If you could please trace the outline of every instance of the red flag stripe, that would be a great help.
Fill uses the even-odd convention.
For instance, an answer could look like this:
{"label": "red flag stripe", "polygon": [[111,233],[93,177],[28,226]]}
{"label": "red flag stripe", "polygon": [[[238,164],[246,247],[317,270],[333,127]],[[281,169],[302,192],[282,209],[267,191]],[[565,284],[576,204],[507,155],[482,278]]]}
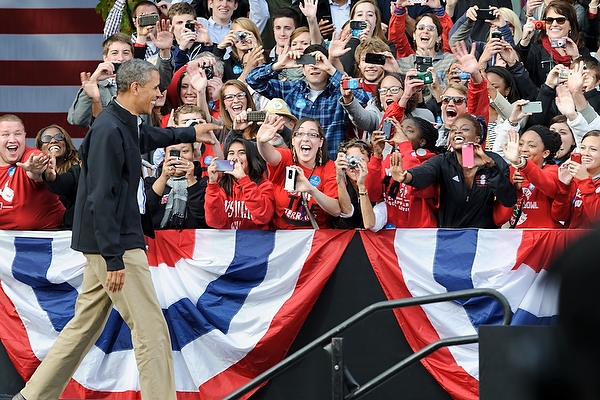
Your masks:
{"label": "red flag stripe", "polygon": [[0,34],[97,34],[103,31],[104,22],[99,14],[92,8],[68,8],[58,9],[30,8],[28,9],[3,9],[0,15]]}
{"label": "red flag stripe", "polygon": [[94,72],[101,60],[88,61],[0,61],[0,71],[4,71],[0,76],[0,86],[45,86],[49,84],[49,78],[51,76],[52,86],[77,86],[81,84],[80,76],[80,72]]}

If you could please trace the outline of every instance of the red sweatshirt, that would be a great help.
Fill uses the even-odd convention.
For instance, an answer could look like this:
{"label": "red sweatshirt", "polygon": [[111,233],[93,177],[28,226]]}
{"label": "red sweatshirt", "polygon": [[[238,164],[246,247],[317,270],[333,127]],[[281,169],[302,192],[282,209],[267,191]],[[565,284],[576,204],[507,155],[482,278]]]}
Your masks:
{"label": "red sweatshirt", "polygon": [[268,230],[274,211],[274,195],[272,182],[264,178],[260,185],[252,181],[247,175],[232,184],[232,195],[228,196],[223,188],[217,183],[208,183],[205,195],[205,217],[207,224],[211,227],[219,229],[232,229],[249,230],[253,229]]}
{"label": "red sweatshirt", "polygon": [[[389,22],[388,33],[388,39],[396,45],[396,59],[403,58],[415,53],[415,50],[411,47],[406,34],[406,11],[401,15],[397,15],[393,11]],[[442,33],[443,47],[443,52],[451,52],[449,44],[449,38],[448,36],[453,24],[451,17],[446,12],[442,17],[438,17],[443,29]]]}
{"label": "red sweatshirt", "polygon": [[573,179],[570,185],[565,184],[559,181],[558,186],[559,190],[552,206],[552,216],[556,219],[562,221],[566,221],[566,227],[572,228],[586,229],[592,227],[600,218],[600,179],[593,179],[590,177],[582,180]]}
{"label": "red sweatshirt", "polygon": [[[517,192],[517,202],[515,207],[521,210],[521,214],[516,226],[516,228],[550,228],[559,229],[563,226],[555,219],[551,215],[552,204],[558,191],[558,166],[555,164],[547,164],[541,169],[531,161],[527,160],[525,166],[520,171],[525,180],[522,185],[522,189]],[[514,167],[510,167],[510,176],[512,177],[515,171]],[[515,223],[513,214],[511,218],[511,224]]]}

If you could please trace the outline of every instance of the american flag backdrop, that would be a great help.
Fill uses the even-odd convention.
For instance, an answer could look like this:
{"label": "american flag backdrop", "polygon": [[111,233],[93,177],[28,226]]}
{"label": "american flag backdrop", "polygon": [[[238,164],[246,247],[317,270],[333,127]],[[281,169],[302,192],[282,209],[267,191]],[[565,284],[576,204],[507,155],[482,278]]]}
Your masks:
{"label": "american flag backdrop", "polygon": [[96,0],[0,0],[0,114],[13,113],[23,118],[28,138],[34,138],[40,128],[55,123],[65,128],[73,138],[82,138],[87,129],[80,127],[74,127],[66,122],[67,112],[74,99],[80,84],[80,72],[84,71],[93,72],[102,59],[103,21],[101,16],[95,12]]}

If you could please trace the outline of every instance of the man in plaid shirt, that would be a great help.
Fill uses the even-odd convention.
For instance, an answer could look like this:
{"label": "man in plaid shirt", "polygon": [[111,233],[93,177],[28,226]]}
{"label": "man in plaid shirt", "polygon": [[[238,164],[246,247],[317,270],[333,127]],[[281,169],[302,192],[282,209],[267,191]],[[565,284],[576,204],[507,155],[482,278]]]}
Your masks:
{"label": "man in plaid shirt", "polygon": [[[339,144],[347,138],[349,118],[338,99],[341,97],[340,86],[342,79],[342,73],[331,64],[327,57],[327,51],[322,45],[310,45],[303,53],[315,56],[315,64],[301,65],[305,78],[297,81],[282,81],[278,79],[279,72],[286,68],[298,67],[296,60],[303,54],[298,51],[291,51],[274,63],[259,66],[250,71],[246,79],[247,84],[262,95],[269,98],[282,98],[287,104],[292,114],[299,119],[303,117],[311,117],[319,120],[324,130],[329,154],[332,159],[336,158]],[[364,108],[370,97],[364,90],[358,89],[353,92],[355,97]]]}

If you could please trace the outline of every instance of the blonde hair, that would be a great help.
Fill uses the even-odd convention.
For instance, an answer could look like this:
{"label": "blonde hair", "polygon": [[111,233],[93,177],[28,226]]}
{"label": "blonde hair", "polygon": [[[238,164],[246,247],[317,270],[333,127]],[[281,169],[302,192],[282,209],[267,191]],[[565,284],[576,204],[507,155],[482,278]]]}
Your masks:
{"label": "blonde hair", "polygon": [[[513,40],[515,44],[519,43],[522,37],[522,28],[521,23],[519,18],[514,11],[506,7],[502,7],[497,10],[503,15],[503,16],[507,23],[513,26]],[[490,29],[488,40],[491,39],[491,35],[492,31]]]}
{"label": "blonde hair", "polygon": [[[259,46],[263,46],[261,35],[255,23],[251,20],[245,17],[239,17],[233,21],[230,30],[233,30],[233,26],[236,25],[244,29],[249,31],[253,34],[256,39]],[[241,61],[241,56],[238,55],[237,48],[233,45],[232,50]]]}

